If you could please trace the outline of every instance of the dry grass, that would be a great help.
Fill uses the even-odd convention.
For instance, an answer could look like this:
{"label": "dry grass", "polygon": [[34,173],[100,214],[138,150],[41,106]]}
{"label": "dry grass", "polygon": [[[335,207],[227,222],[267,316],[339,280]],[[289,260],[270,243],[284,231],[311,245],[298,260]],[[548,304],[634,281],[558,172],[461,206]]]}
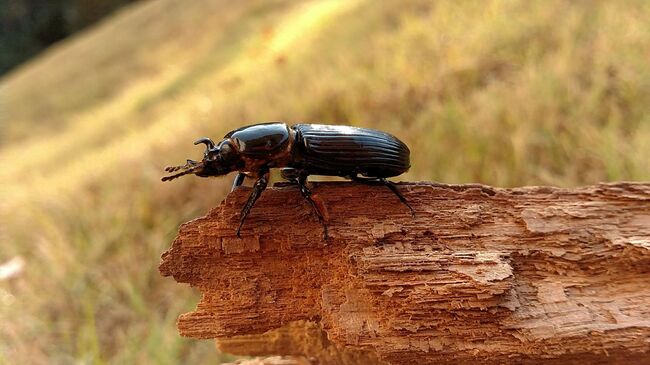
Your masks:
{"label": "dry grass", "polygon": [[567,186],[613,180],[650,180],[650,4],[643,1],[607,2],[546,1],[427,2],[313,1],[308,2],[258,1],[157,0],[130,7],[85,34],[64,43],[1,81],[0,192],[0,263],[19,255],[27,262],[21,276],[0,283],[0,363],[214,363],[216,357],[212,342],[179,339],[174,326],[176,315],[193,307],[197,296],[157,274],[158,258],[175,234],[178,224],[198,215],[221,200],[230,182],[225,179],[202,181],[188,178],[173,184],[161,184],[162,166],[201,154],[190,142],[197,136],[218,136],[243,123],[272,120],[342,123],[381,128],[402,137],[411,147],[413,169],[401,179],[452,182],[480,182],[502,186],[545,184]]}

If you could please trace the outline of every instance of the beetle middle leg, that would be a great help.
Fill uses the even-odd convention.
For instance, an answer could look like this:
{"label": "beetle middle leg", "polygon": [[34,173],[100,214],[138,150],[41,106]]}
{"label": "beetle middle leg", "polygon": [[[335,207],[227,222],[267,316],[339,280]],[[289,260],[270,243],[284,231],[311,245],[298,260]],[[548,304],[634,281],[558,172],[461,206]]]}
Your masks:
{"label": "beetle middle leg", "polygon": [[379,184],[383,185],[387,187],[399,198],[401,202],[409,208],[413,217],[415,216],[415,210],[411,206],[406,199],[401,193],[397,187],[395,183],[384,178],[364,178],[354,175],[356,176],[351,176],[351,179],[356,182],[372,185]]}
{"label": "beetle middle leg", "polygon": [[236,233],[237,237],[241,237],[240,232],[246,218],[256,201],[260,196],[262,192],[267,186],[269,178],[269,173],[268,169],[263,169],[259,174],[260,178],[256,181],[253,187],[253,190],[249,196],[247,201],[242,210],[240,216],[240,223],[237,229]]}
{"label": "beetle middle leg", "polygon": [[312,197],[312,192],[306,185],[308,175],[306,171],[302,170],[298,170],[293,168],[282,168],[281,173],[282,177],[287,180],[298,185],[300,189],[302,195],[309,203],[312,207],[317,216],[319,221],[323,227],[323,236],[324,240],[328,240],[328,227],[325,220],[323,213],[316,202]]}
{"label": "beetle middle leg", "polygon": [[240,172],[238,172],[238,173],[233,181],[233,186],[232,184],[231,192],[235,190],[238,187],[242,185],[244,181],[246,176],[244,173]]}

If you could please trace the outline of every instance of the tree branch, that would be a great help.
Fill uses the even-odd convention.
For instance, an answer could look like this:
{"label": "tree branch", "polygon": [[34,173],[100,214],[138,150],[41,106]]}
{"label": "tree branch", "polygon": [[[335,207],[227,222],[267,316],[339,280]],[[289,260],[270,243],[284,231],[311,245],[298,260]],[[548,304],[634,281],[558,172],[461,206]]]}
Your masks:
{"label": "tree branch", "polygon": [[239,213],[250,189],[238,189],[208,215],[184,224],[170,249],[162,256],[161,273],[198,288],[204,294],[195,311],[179,316],[178,327],[181,335],[198,338],[217,338],[222,351],[250,355],[289,355],[313,357],[324,363],[477,363],[597,363],[650,362],[650,183],[615,183],[571,189],[540,187],[501,189],[481,185],[399,184],[400,189],[417,212],[415,218],[386,187],[344,183],[314,183],[314,196],[328,209],[330,241],[323,241],[321,225],[296,186],[275,187],[265,191],[243,227],[241,240],[235,236]]}

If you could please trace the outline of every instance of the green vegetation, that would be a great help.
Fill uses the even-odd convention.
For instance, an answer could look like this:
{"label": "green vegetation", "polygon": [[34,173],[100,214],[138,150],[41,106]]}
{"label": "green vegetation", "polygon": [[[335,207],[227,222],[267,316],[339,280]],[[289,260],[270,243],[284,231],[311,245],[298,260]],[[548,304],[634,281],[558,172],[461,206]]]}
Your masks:
{"label": "green vegetation", "polygon": [[220,136],[237,125],[272,120],[342,123],[379,128],[396,134],[411,146],[413,167],[403,180],[433,180],[451,183],[478,182],[503,186],[550,184],[568,186],[614,180],[650,180],[650,3],[643,1],[599,2],[544,1],[426,2],[317,1],[301,2],[251,0],[242,2],[157,0],[138,4],[52,50],[1,80],[0,191],[0,263],[20,255],[27,265],[18,277],[0,282],[0,363],[215,363],[214,343],[178,338],[174,323],[177,315],[193,307],[197,294],[158,275],[159,255],[169,246],[179,224],[205,212],[224,198],[230,178],[209,180],[186,178],[172,184],[161,184],[162,167],[202,153],[190,143],[198,136]]}
{"label": "green vegetation", "polygon": [[0,76],[6,72],[39,53],[45,48],[96,22],[109,13],[134,0],[0,0],[0,53]]}

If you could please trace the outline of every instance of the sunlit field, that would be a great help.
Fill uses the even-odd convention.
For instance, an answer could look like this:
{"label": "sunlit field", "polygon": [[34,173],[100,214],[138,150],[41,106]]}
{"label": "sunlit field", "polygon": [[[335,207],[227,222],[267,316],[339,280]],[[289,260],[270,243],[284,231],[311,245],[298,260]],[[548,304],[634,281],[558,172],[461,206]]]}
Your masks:
{"label": "sunlit field", "polygon": [[176,317],[196,305],[198,293],[158,274],[159,257],[174,237],[179,224],[202,214],[220,202],[229,189],[231,178],[213,179],[186,178],[162,184],[163,166],[201,157],[203,148],[191,145],[198,136],[219,137],[238,126],[263,121],[338,123],[382,129],[399,137],[412,148],[412,170],[395,180],[429,180],[450,183],[476,182],[506,187],[525,185],[572,186],[618,180],[650,180],[650,1],[433,1],[429,2],[367,1],[257,1],[155,0],[129,6],[90,30],[63,42],[0,81],[0,265],[12,259],[25,264],[0,279],[0,364],[81,363],[213,364],[232,357],[218,354],[212,342],[180,338],[175,327]]}

